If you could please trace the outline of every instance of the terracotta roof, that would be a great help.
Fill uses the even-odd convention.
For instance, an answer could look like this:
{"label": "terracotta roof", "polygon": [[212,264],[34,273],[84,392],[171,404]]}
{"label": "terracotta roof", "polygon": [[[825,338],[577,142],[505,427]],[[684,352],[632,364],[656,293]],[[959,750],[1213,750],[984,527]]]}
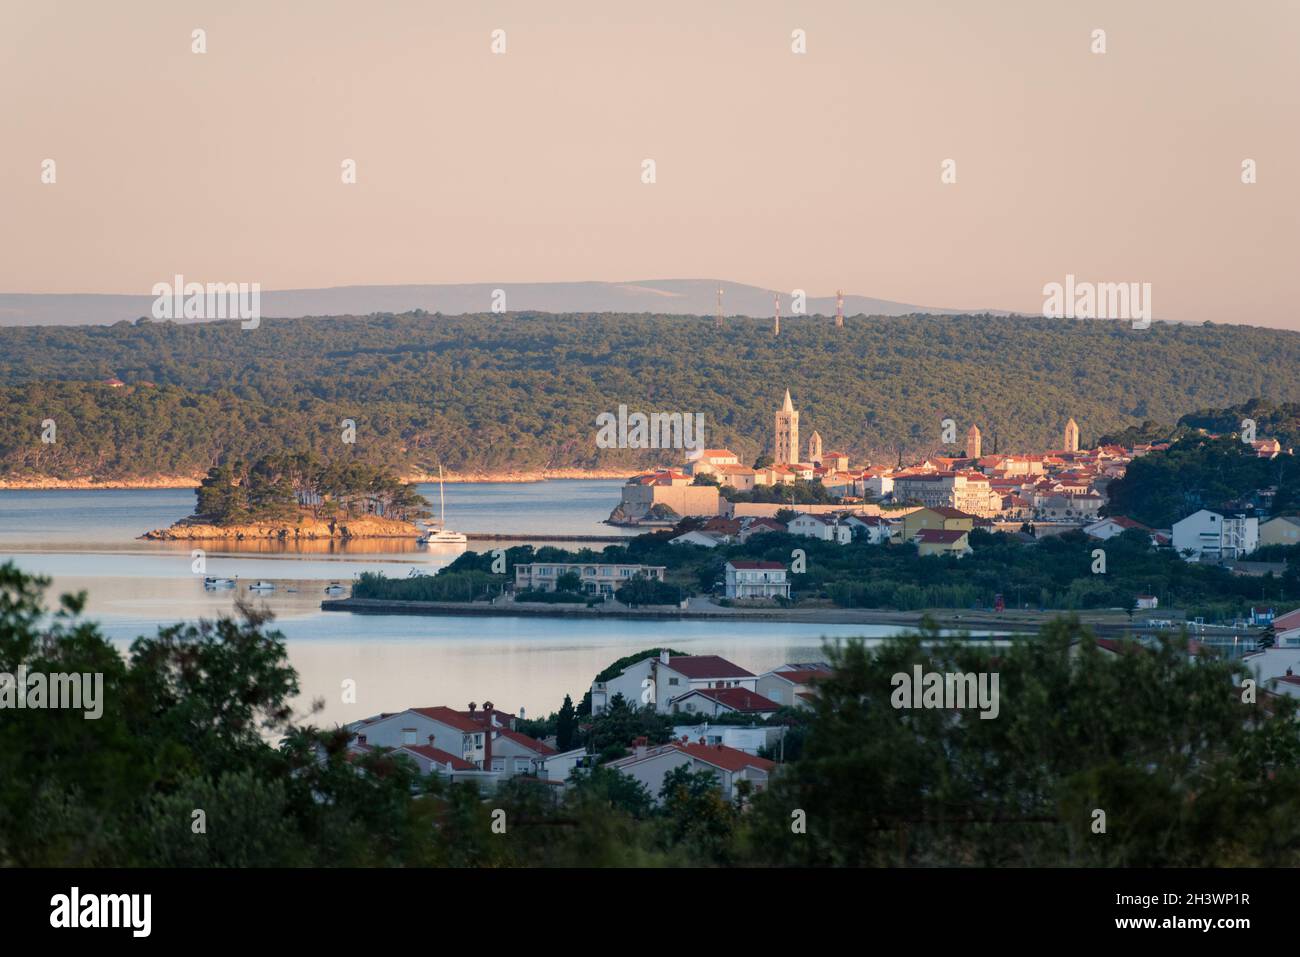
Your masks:
{"label": "terracotta roof", "polygon": [[475,765],[459,757],[441,749],[428,745],[403,745],[395,750],[404,750],[413,752],[439,764],[448,765],[455,770],[469,771],[476,770]]}
{"label": "terracotta roof", "polygon": [[952,544],[968,533],[963,530],[953,530],[921,529],[915,536],[915,540],[930,544]]}
{"label": "terracotta roof", "polygon": [[809,684],[813,681],[828,677],[828,672],[817,669],[793,669],[789,670],[772,672],[773,676],[782,678],[795,684],[802,685]]}
{"label": "terracotta roof", "polygon": [[515,731],[504,728],[496,728],[499,735],[517,743],[526,748],[544,756],[557,755],[558,751],[541,741]]}
{"label": "terracotta roof", "polygon": [[972,519],[976,516],[964,512],[958,509],[946,506],[926,506],[928,510],[945,518],[951,518]]}
{"label": "terracotta roof", "polygon": [[776,767],[775,762],[747,754],[746,752],[723,745],[704,745],[706,744],[675,742],[674,747],[696,759],[731,772],[736,772],[748,767],[770,772]]}
{"label": "terracotta roof", "polygon": [[448,707],[442,706],[408,709],[428,718],[465,732],[480,732],[484,730],[484,725],[468,718]]}
{"label": "terracotta roof", "polygon": [[669,668],[689,678],[698,679],[738,677],[755,677],[752,673],[719,656],[713,655],[700,655],[696,656],[677,656],[669,658]]}
{"label": "terracotta roof", "polygon": [[694,689],[673,700],[678,701],[693,695],[699,695],[716,702],[738,712],[774,712],[780,708],[780,704],[757,693],[743,688]]}

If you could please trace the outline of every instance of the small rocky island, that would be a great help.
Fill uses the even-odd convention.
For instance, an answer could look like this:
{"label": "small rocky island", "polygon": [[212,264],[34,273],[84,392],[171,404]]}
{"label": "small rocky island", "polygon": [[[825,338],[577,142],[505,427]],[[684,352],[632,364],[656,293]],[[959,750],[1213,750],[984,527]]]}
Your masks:
{"label": "small rocky island", "polygon": [[168,527],[147,532],[140,538],[155,540],[256,539],[291,541],[373,538],[414,538],[423,532],[416,522],[430,515],[425,499],[386,468],[358,462],[322,462],[311,454],[267,456],[254,462],[224,461],[211,469],[198,487],[195,514]]}

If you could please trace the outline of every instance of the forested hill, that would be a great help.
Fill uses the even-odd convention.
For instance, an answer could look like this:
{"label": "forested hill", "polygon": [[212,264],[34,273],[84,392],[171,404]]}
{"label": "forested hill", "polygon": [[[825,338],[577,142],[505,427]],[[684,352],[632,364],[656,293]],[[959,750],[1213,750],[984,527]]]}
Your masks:
{"label": "forested hill", "polygon": [[[717,331],[712,317],[492,314],[454,317],[417,315],[269,320],[247,331],[234,322],[0,329],[0,476],[129,478],[206,471],[226,452],[252,458],[272,452],[312,450],[331,458],[344,454],[414,472],[443,464],[460,472],[555,468],[618,468],[681,460],[673,453],[597,449],[595,417],[625,404],[630,411],[704,413],[708,446],[733,448],[747,462],[770,445],[773,416],[787,387],[802,414],[801,434],[820,431],[826,448],[880,461],[939,448],[942,419],[954,419],[961,437],[972,422],[981,426],[986,450],[1033,450],[1060,447],[1062,424],[1073,415],[1086,443],[1148,420],[1170,423],[1195,410],[1224,408],[1256,399],[1277,403],[1299,400],[1300,333],[1240,326],[1154,326],[1135,331],[1126,323],[983,316],[849,317],[840,331],[829,320],[785,316],[779,340],[766,320],[730,319]],[[355,444],[341,441],[343,418],[356,422]],[[42,444],[42,421],[57,423],[57,441]],[[126,389],[103,385],[110,376],[122,379]]]}

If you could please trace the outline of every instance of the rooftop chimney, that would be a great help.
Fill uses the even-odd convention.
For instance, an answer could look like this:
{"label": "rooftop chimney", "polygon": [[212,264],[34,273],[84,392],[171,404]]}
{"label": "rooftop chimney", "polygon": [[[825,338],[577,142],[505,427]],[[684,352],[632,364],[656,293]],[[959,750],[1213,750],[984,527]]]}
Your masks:
{"label": "rooftop chimney", "polygon": [[468,705],[468,709],[471,714],[477,711],[477,704],[474,702],[470,702]]}
{"label": "rooftop chimney", "polygon": [[669,660],[670,658],[668,649],[661,649],[660,654],[660,663],[665,666],[669,664]]}

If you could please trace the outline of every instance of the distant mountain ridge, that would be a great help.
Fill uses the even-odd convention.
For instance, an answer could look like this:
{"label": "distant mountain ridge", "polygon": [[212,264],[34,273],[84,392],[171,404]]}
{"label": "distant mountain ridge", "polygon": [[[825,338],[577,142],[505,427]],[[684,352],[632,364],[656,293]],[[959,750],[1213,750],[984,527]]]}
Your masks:
{"label": "distant mountain ridge", "polygon": [[[494,290],[505,290],[505,309],[514,312],[593,313],[647,313],[663,315],[714,315],[717,305],[717,289],[723,289],[723,310],[726,315],[760,318],[773,315],[773,289],[714,279],[664,279],[623,282],[574,282],[371,285],[261,292],[261,315],[278,318],[406,313],[417,310],[448,315],[484,313],[492,310]],[[61,325],[107,325],[152,314],[153,295],[0,293],[0,326]],[[931,307],[845,294],[845,315],[963,314],[968,313],[1010,314],[1003,310],[967,309]],[[806,313],[833,316],[836,306],[834,294],[807,298]],[[791,290],[781,290],[782,318],[792,316]],[[202,281],[200,277],[186,276],[187,281]]]}

